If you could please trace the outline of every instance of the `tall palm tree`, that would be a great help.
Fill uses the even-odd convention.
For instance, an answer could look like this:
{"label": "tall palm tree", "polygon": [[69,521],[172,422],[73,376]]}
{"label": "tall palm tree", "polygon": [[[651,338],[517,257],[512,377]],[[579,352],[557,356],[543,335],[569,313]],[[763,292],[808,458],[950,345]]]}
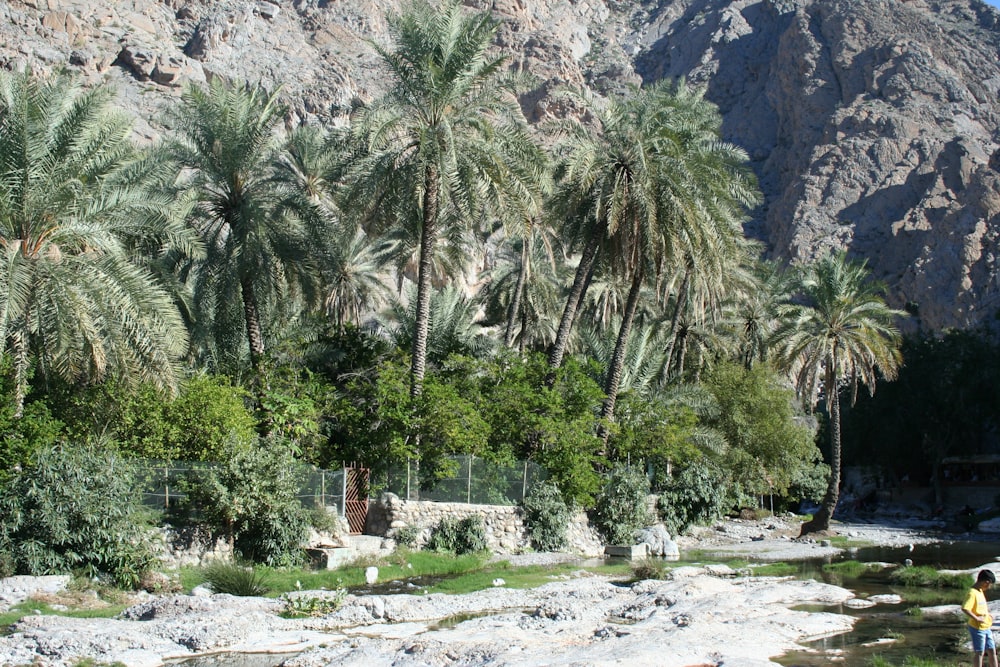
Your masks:
{"label": "tall palm tree", "polygon": [[153,195],[147,186],[156,164],[137,155],[130,141],[131,123],[124,115],[109,109],[113,96],[106,87],[84,91],[66,74],[47,78],[0,72],[0,341],[2,352],[12,357],[15,380],[15,414],[22,414],[32,357],[38,371],[77,381],[93,381],[113,372],[128,380],[150,381],[162,387],[174,388],[178,376],[177,359],[187,348],[187,333],[173,298],[152,277],[142,252],[159,252],[172,244],[188,252],[194,250],[183,230],[168,217],[169,202]]}
{"label": "tall palm tree", "polygon": [[[572,204],[576,213],[583,209],[591,222],[587,234],[605,236],[610,269],[628,283],[615,349],[608,367],[605,385],[606,398],[602,412],[605,423],[612,421],[631,329],[645,282],[684,263],[715,267],[718,274],[742,250],[742,223],[746,209],[760,200],[742,150],[719,140],[721,117],[717,109],[703,98],[703,92],[688,88],[685,83],[662,82],[598,112],[600,133],[574,137],[561,186],[562,201]],[[593,257],[586,255],[593,246],[593,235],[586,242],[573,289],[593,268]],[[562,324],[571,323],[579,302],[571,290]],[[549,363],[556,365],[561,360],[562,352],[554,347]],[[557,347],[567,339],[561,325]],[[602,437],[607,442],[608,430],[602,427]]]}
{"label": "tall palm tree", "polygon": [[813,519],[802,526],[802,535],[827,529],[838,503],[841,470],[840,384],[846,380],[850,385],[854,402],[859,382],[873,392],[879,376],[887,380],[893,380],[902,362],[900,349],[901,335],[893,322],[906,313],[889,308],[883,299],[884,287],[870,278],[865,262],[851,262],[843,251],[821,258],[805,269],[799,288],[804,302],[787,305],[783,313],[784,322],[776,332],[775,339],[782,363],[793,375],[798,394],[804,401],[814,405],[821,387],[830,422],[831,473],[824,499]]}
{"label": "tall palm tree", "polygon": [[486,13],[467,14],[459,2],[449,0],[436,9],[423,0],[416,0],[400,14],[387,18],[395,48],[375,47],[393,79],[390,93],[362,111],[354,127],[365,148],[355,166],[358,177],[349,205],[366,209],[370,223],[405,227],[419,231],[415,332],[411,360],[411,396],[420,395],[426,364],[432,285],[432,265],[440,238],[451,231],[473,225],[490,204],[497,211],[502,202],[522,198],[531,190],[524,177],[533,174],[532,159],[538,153],[529,139],[516,95],[519,80],[504,72],[505,57],[488,54],[499,24]]}
{"label": "tall palm tree", "polygon": [[192,86],[185,91],[171,118],[175,134],[166,150],[180,170],[177,186],[191,201],[189,223],[205,246],[206,256],[182,267],[193,287],[199,316],[212,323],[215,345],[222,349],[236,341],[235,326],[243,329],[255,378],[261,380],[265,350],[264,312],[291,294],[302,294],[308,303],[316,299],[314,250],[320,247],[327,221],[302,187],[296,187],[278,167],[284,146],[278,131],[286,112],[275,96],[251,85],[228,85],[216,80],[206,87]]}

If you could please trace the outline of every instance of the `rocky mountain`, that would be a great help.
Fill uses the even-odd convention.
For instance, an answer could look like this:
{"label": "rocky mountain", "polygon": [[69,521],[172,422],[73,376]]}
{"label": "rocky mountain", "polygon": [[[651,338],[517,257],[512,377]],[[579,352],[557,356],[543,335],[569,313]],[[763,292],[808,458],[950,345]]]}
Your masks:
{"label": "rocky mountain", "polygon": [[[665,0],[645,3],[606,0],[466,0],[503,18],[498,46],[513,54],[512,66],[535,75],[539,85],[521,100],[532,123],[569,112],[553,91],[566,84],[607,95],[646,81],[682,77],[707,87],[707,95],[724,112],[726,138],[748,149],[766,198],[747,230],[765,242],[770,256],[795,261],[809,259],[835,246],[867,259],[877,276],[889,285],[892,304],[916,313],[910,324],[936,329],[993,321],[1000,312],[1000,12],[978,0]],[[137,136],[148,141],[159,135],[158,109],[188,81],[201,82],[218,76],[278,86],[293,111],[290,122],[343,123],[352,105],[374,98],[386,84],[371,43],[387,40],[384,13],[399,6],[398,1],[344,0],[4,0],[0,7],[0,67],[41,72],[66,67],[77,71],[90,83],[108,83],[119,90],[122,105],[135,112]]]}

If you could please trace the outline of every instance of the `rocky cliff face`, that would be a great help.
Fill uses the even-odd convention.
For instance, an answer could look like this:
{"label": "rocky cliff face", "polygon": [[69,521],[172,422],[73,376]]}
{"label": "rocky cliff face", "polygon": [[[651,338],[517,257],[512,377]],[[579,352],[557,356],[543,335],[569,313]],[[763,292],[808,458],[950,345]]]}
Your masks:
{"label": "rocky cliff face", "polygon": [[[997,241],[1000,230],[1000,13],[979,0],[665,0],[656,5],[603,0],[467,0],[504,18],[499,45],[514,54],[513,66],[536,75],[540,84],[522,100],[528,118],[536,122],[567,111],[551,92],[564,83],[608,94],[641,82],[682,76],[708,87],[708,95],[724,112],[726,138],[748,148],[767,200],[748,227],[774,257],[803,261],[836,246],[868,259],[876,275],[889,285],[892,304],[917,313],[912,322],[934,329],[993,320],[1000,309],[1000,270]],[[385,85],[370,40],[386,40],[384,12],[398,7],[398,0],[382,3],[360,0],[8,0],[0,6],[0,66],[43,71],[61,67],[76,69],[90,82],[108,82],[120,91],[123,106],[136,111],[138,136],[150,140],[158,134],[157,109],[187,81],[203,81],[219,76],[281,85],[296,122],[342,123],[352,104],[373,98]]]}

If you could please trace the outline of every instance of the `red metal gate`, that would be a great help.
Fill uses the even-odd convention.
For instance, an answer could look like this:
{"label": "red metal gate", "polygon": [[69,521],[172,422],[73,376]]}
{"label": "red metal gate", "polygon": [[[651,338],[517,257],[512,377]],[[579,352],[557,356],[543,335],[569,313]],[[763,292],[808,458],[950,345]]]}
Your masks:
{"label": "red metal gate", "polygon": [[351,534],[362,534],[364,531],[368,510],[369,481],[370,469],[353,464],[345,464],[344,471],[344,507]]}

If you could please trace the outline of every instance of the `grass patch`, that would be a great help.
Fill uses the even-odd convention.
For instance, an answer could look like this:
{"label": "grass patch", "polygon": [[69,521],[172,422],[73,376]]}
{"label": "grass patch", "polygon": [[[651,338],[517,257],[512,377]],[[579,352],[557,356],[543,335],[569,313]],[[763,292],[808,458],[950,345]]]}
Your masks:
{"label": "grass patch", "polygon": [[49,603],[35,599],[28,599],[11,607],[8,611],[0,613],[0,635],[9,633],[11,626],[25,616],[40,614],[45,615],[53,615],[77,618],[112,618],[118,615],[126,608],[127,604],[111,604],[97,608],[69,609],[55,609]]}
{"label": "grass patch", "polygon": [[835,535],[826,538],[832,546],[843,549],[865,547],[874,545],[869,541],[855,539],[842,535]]}
{"label": "grass patch", "polygon": [[970,587],[973,581],[969,574],[942,573],[929,566],[911,566],[894,569],[889,575],[890,583],[906,587],[965,589]]}
{"label": "grass patch", "polygon": [[552,566],[536,566],[514,567],[503,561],[481,571],[473,572],[446,579],[425,588],[420,592],[458,594],[472,592],[492,587],[494,579],[503,578],[505,588],[530,589],[553,581],[572,577],[581,570],[614,578],[629,579],[632,574],[630,564],[603,565],[585,569],[572,564],[563,564]]}
{"label": "grass patch", "polygon": [[832,563],[827,563],[822,565],[822,571],[827,573],[839,575],[845,578],[858,578],[875,570],[874,564],[851,560]]}
{"label": "grass patch", "polygon": [[767,576],[778,577],[793,576],[799,573],[800,568],[794,564],[782,562],[774,562],[761,565],[756,565],[751,567],[751,572],[753,576]]}
{"label": "grass patch", "polygon": [[247,597],[264,596],[269,590],[269,574],[260,568],[229,563],[215,563],[205,569],[204,574],[207,582],[214,592]]}
{"label": "grass patch", "polygon": [[892,662],[881,656],[874,656],[867,662],[867,667],[956,667],[967,664],[967,662],[953,661],[941,661],[910,656],[904,659],[903,663]]}

